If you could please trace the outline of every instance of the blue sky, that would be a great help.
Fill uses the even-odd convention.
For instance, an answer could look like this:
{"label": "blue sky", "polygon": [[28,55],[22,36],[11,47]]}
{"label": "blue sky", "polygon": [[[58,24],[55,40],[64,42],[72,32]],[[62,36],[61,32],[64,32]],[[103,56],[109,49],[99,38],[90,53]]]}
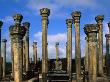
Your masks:
{"label": "blue sky", "polygon": [[[67,36],[66,35],[67,30],[66,21],[67,18],[72,18],[71,15],[72,12],[76,11],[80,11],[81,13],[81,23],[80,27],[81,37],[81,55],[84,56],[85,50],[85,39],[84,41],[85,34],[83,29],[85,24],[92,23],[96,23],[95,21],[95,17],[98,15],[104,15],[104,19],[103,24],[104,28],[103,33],[108,33],[108,29],[107,24],[110,20],[110,9],[109,11],[110,5],[110,0],[0,0],[0,20],[2,20],[4,22],[2,30],[2,38],[6,38],[8,40],[7,45],[7,57],[9,62],[11,60],[10,53],[10,45],[9,30],[9,26],[13,24],[14,23],[13,20],[12,16],[17,13],[19,13],[23,15],[23,17],[24,17],[22,22],[27,22],[27,21],[31,23],[30,30],[30,57],[32,57],[33,52],[32,47],[32,43],[33,41],[37,41],[38,43],[38,57],[41,57],[42,53],[41,43],[42,29],[41,22],[41,18],[39,10],[40,9],[44,7],[49,8],[50,10],[49,22],[48,29],[48,44],[49,42],[48,48],[49,58],[55,58],[55,42],[59,42],[60,44],[60,57],[65,57],[66,55],[65,47],[66,39]],[[74,24],[72,29],[73,33],[73,59],[75,54],[74,37],[75,36],[74,33],[75,33]],[[105,36],[104,38],[104,46],[105,44]],[[105,46],[104,48],[104,54],[105,52]]]}

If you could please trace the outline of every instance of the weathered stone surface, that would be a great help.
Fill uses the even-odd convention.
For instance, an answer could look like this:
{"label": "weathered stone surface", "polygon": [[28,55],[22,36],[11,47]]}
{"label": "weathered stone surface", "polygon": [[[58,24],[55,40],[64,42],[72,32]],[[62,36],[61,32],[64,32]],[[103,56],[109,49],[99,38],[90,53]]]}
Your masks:
{"label": "weathered stone surface", "polygon": [[88,66],[89,66],[88,74],[89,72],[89,82],[97,82],[97,34],[99,30],[99,28],[97,24],[86,24],[84,28],[84,30],[88,38],[88,52],[89,58],[88,56],[89,60],[88,58],[89,62],[88,60],[89,64]]}
{"label": "weathered stone surface", "polygon": [[26,66],[25,69],[26,67],[25,71],[29,71],[29,31],[30,23],[28,22],[24,22],[23,25],[25,27],[26,31],[26,33],[23,39],[25,50],[24,48],[25,59],[26,60],[24,60],[26,64],[23,66]]}
{"label": "weathered stone surface", "polygon": [[37,42],[33,42],[33,54],[34,64],[37,64]]}
{"label": "weathered stone surface", "polygon": [[71,80],[72,80],[72,73],[71,75],[72,71],[72,29],[73,19],[68,19],[66,20],[67,28],[67,71],[69,75]]}
{"label": "weathered stone surface", "polygon": [[95,19],[99,27],[98,41],[99,48],[98,49],[98,55],[97,60],[98,58],[97,62],[98,61],[97,65],[98,67],[98,75],[103,76],[103,24],[102,23],[104,19],[104,16],[103,15],[99,15],[95,17]]}
{"label": "weathered stone surface", "polygon": [[47,63],[47,31],[49,20],[48,22],[48,17],[50,13],[50,10],[47,8],[43,8],[41,9],[40,10],[40,14],[42,17],[42,74],[43,82],[46,82],[47,70],[48,69],[46,69],[48,64]]}
{"label": "weathered stone surface", "polygon": [[81,82],[81,54],[80,41],[80,21],[81,13],[78,11],[76,11],[72,13],[72,16],[74,21],[75,33],[75,54],[76,68],[76,74],[77,82]]}
{"label": "weathered stone surface", "polygon": [[6,39],[2,39],[2,46],[3,50],[2,54],[3,58],[3,79],[6,75],[6,44],[7,40]]}
{"label": "weathered stone surface", "polygon": [[106,69],[106,72],[107,76],[110,76],[110,50],[109,52],[110,48],[109,50],[110,44],[110,34],[107,34],[105,35],[106,39],[106,61],[105,62],[107,71]]}
{"label": "weathered stone surface", "polygon": [[22,82],[22,63],[23,49],[23,40],[22,40],[26,32],[26,30],[23,25],[22,27],[21,24],[20,24],[22,20],[23,16],[20,14],[16,14],[15,16],[14,14],[14,18],[13,16],[15,23],[15,25],[11,26],[10,25],[9,32],[10,30],[10,35],[11,39],[13,52],[14,58],[14,82]]}

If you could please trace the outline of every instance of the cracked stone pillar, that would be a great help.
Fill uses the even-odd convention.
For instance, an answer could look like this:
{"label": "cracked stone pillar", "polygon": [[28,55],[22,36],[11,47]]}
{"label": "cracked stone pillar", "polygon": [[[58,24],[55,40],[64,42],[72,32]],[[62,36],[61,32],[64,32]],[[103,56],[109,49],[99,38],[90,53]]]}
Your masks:
{"label": "cracked stone pillar", "polygon": [[37,62],[37,42],[33,42],[33,57],[34,63],[36,66]]}
{"label": "cracked stone pillar", "polygon": [[9,28],[11,40],[13,44],[12,45],[13,52],[14,58],[14,82],[22,82],[22,63],[23,49],[23,38],[25,34],[26,29],[25,28],[24,26],[21,26],[21,22],[23,18],[24,17],[20,14],[17,14],[13,16],[14,22],[15,20],[15,25],[9,27],[11,28]]}
{"label": "cracked stone pillar", "polygon": [[86,24],[84,28],[85,34],[87,35],[88,39],[88,52],[89,58],[88,56],[89,60],[89,82],[97,82],[97,34],[99,30],[99,28],[97,24]]}
{"label": "cracked stone pillar", "polygon": [[105,65],[106,63],[107,72],[107,76],[110,76],[110,21],[108,24],[109,30],[109,34],[107,34],[105,35],[106,39],[106,60],[105,63],[106,61]]}
{"label": "cracked stone pillar", "polygon": [[81,13],[78,11],[76,11],[72,13],[72,16],[74,21],[75,33],[75,54],[76,68],[76,76],[77,82],[81,82],[81,53],[80,40],[80,21]]}
{"label": "cracked stone pillar", "polygon": [[46,71],[47,65],[47,30],[49,22],[48,17],[50,13],[50,10],[47,8],[44,8],[40,9],[40,14],[42,17],[42,76],[43,82],[47,82],[46,77],[47,79],[47,69]]}
{"label": "cracked stone pillar", "polygon": [[95,17],[95,19],[98,25],[99,25],[99,28],[98,41],[99,48],[98,53],[98,73],[101,77],[103,74],[103,24],[102,23],[104,19],[104,16],[102,15],[97,15],[99,16]]}
{"label": "cracked stone pillar", "polygon": [[89,62],[88,57],[88,37],[86,36],[85,38],[86,42],[86,46],[85,59],[85,70],[88,71],[88,67],[89,63],[88,60]]}
{"label": "cracked stone pillar", "polygon": [[2,39],[2,44],[3,52],[2,50],[3,62],[3,79],[6,75],[6,44],[7,40],[6,39]]}
{"label": "cracked stone pillar", "polygon": [[2,20],[1,22],[0,20],[0,81],[2,78],[2,60],[3,60],[1,56],[1,28],[3,24]]}
{"label": "cracked stone pillar", "polygon": [[66,20],[67,28],[67,71],[69,75],[70,79],[71,82],[72,80],[72,29],[73,19],[68,19]]}
{"label": "cracked stone pillar", "polygon": [[24,37],[24,41],[25,51],[25,57],[26,59],[25,58],[26,62],[26,66],[25,64],[26,68],[26,71],[29,71],[29,31],[30,23],[28,22],[24,22],[23,25],[25,27],[26,31],[26,33]]}

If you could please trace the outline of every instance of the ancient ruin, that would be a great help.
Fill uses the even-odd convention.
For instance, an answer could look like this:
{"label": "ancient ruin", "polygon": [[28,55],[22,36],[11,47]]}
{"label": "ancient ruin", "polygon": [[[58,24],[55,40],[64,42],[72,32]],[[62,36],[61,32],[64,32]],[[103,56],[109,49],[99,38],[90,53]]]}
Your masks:
{"label": "ancient ruin", "polygon": [[[40,50],[38,46],[40,42],[34,41],[31,43],[32,51],[30,48],[30,38],[28,37],[32,37],[30,33],[29,32],[31,26],[31,21],[22,23],[23,17],[23,15],[19,14],[15,14],[13,17],[14,23],[9,28],[9,29],[11,44],[10,46],[11,58],[12,61],[10,65],[11,70],[9,71],[7,68],[7,64],[6,59],[7,61],[6,55],[9,55],[5,52],[7,51],[6,42],[8,42],[8,39],[2,39],[2,42],[1,39],[1,29],[3,25],[3,21],[0,21],[0,72],[0,82],[12,81],[13,82],[110,82],[110,22],[108,23],[109,33],[106,33],[105,37],[103,37],[103,28],[105,28],[103,25],[104,17],[103,15],[99,15],[95,17],[94,21],[96,21],[96,24],[88,24],[88,23],[84,25],[83,31],[85,34],[85,47],[84,45],[85,51],[85,55],[86,56],[82,57],[81,50],[81,41],[80,32],[81,12],[79,11],[75,11],[70,14],[71,18],[67,19],[66,20],[65,24],[67,28],[67,32],[66,34],[67,36],[66,41],[64,45],[65,53],[65,58],[60,58],[61,53],[60,52],[60,48],[59,44],[60,42],[55,40],[56,42],[54,46],[56,55],[55,54],[55,59],[53,59],[49,58],[49,44],[50,42],[48,37],[48,33],[49,15],[51,14],[51,10],[47,8],[43,8],[39,10],[41,19],[42,34],[41,41],[42,48],[41,52],[42,56],[41,59],[39,58],[40,54],[38,54],[39,50]],[[106,51],[105,56],[103,50],[104,47],[103,40],[106,40]],[[32,56],[30,56],[29,52],[30,52],[33,51]],[[72,52],[74,48],[73,47],[75,47],[75,54]],[[72,46],[73,42],[74,39],[75,43],[74,46]],[[74,54],[75,58],[73,60],[73,56]],[[1,41],[2,43],[2,50],[1,47]],[[75,38],[72,37],[75,36]],[[72,34],[74,33],[75,35]]]}

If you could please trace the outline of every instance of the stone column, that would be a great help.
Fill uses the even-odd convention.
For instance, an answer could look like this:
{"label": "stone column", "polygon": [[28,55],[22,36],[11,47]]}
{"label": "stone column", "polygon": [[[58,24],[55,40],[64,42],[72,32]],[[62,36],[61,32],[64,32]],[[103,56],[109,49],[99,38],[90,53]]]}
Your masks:
{"label": "stone column", "polygon": [[23,39],[23,71],[25,74],[26,70],[26,61],[25,48],[25,43]]}
{"label": "stone column", "polygon": [[3,23],[4,22],[0,21],[0,81],[2,78],[2,63],[1,50],[1,28],[3,24]]}
{"label": "stone column", "polygon": [[29,63],[32,64],[32,58],[29,58]]}
{"label": "stone column", "polygon": [[100,29],[99,28],[98,41],[99,48],[98,53],[98,73],[101,77],[103,74],[103,24],[102,23],[104,19],[104,16],[98,15],[99,16],[95,17],[95,19],[97,23],[98,24]]}
{"label": "stone column", "polygon": [[21,26],[21,22],[23,18],[24,17],[20,14],[17,14],[13,16],[15,23],[15,25],[9,27],[11,28],[9,28],[11,40],[13,44],[12,45],[13,52],[14,58],[14,82],[22,82],[22,63],[23,49],[23,40],[22,40],[25,34],[26,28],[25,30],[24,26]]}
{"label": "stone column", "polygon": [[6,39],[2,39],[2,45],[3,53],[2,51],[3,61],[3,79],[6,75],[6,44],[7,40]]}
{"label": "stone column", "polygon": [[49,64],[48,53],[48,42],[47,44],[47,69],[46,69],[48,73],[49,66],[48,68]]}
{"label": "stone column", "polygon": [[73,20],[72,19],[68,19],[66,20],[67,28],[67,71],[70,77],[70,80],[72,80],[72,28]]}
{"label": "stone column", "polygon": [[110,34],[107,34],[105,35],[106,39],[106,61],[105,65],[106,63],[107,72],[107,76],[110,76],[110,48],[109,50],[110,44]]}
{"label": "stone column", "polygon": [[86,35],[85,40],[86,40],[86,44],[85,55],[85,71],[88,71],[88,67],[89,63],[88,60],[89,62],[88,57],[88,37]]}
{"label": "stone column", "polygon": [[66,44],[66,59],[68,57],[67,54],[67,41]]}
{"label": "stone column", "polygon": [[89,82],[97,82],[97,34],[99,30],[98,25],[96,24],[86,24],[84,28],[84,30],[88,38],[88,52],[89,58],[88,56],[89,60]]}
{"label": "stone column", "polygon": [[76,11],[72,13],[72,16],[74,21],[75,33],[75,51],[76,65],[76,74],[77,82],[81,82],[81,54],[80,41],[80,21],[81,13],[78,11]]}
{"label": "stone column", "polygon": [[[12,66],[12,78],[14,78],[14,59],[13,50],[13,46],[12,48],[13,44],[11,40],[11,54]],[[10,38],[12,39],[11,35]]]}
{"label": "stone column", "polygon": [[50,10],[47,8],[43,8],[41,9],[40,10],[40,14],[42,17],[42,76],[43,82],[47,82],[46,77],[47,79],[47,69],[46,71],[47,65],[47,31],[49,20],[48,22],[48,17],[50,13]]}
{"label": "stone column", "polygon": [[28,22],[24,22],[23,25],[25,27],[26,31],[26,33],[24,37],[24,41],[25,51],[26,65],[26,71],[29,71],[29,31],[30,23]]}
{"label": "stone column", "polygon": [[33,57],[34,63],[36,66],[37,62],[37,42],[33,42]]}
{"label": "stone column", "polygon": [[59,42],[56,42],[55,46],[56,48],[56,63],[58,66],[59,54]]}

